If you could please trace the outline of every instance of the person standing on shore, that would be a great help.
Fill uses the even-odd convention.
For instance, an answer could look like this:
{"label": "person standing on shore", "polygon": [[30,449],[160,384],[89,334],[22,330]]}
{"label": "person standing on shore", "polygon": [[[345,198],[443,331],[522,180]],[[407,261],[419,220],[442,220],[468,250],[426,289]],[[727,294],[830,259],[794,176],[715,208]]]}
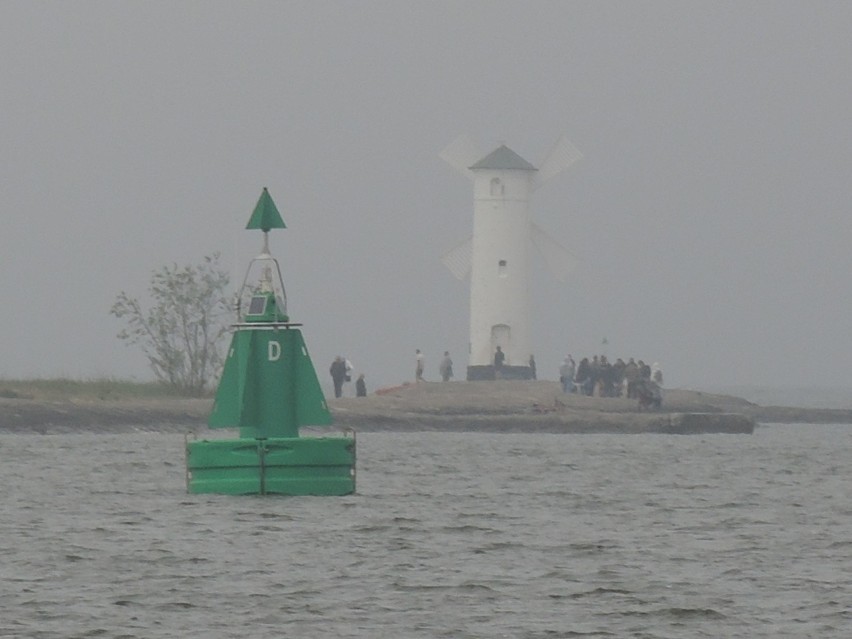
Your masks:
{"label": "person standing on shore", "polygon": [[636,398],[636,386],[639,379],[639,369],[633,358],[631,357],[625,367],[624,372],[624,377],[626,381],[627,389],[626,394],[627,398],[633,399]]}
{"label": "person standing on shore", "polygon": [[534,357],[535,356],[531,354],[529,359],[530,379],[535,380],[537,379],[536,364]]}
{"label": "person standing on shore", "polygon": [[581,360],[576,370],[574,385],[578,393],[587,396],[592,396],[594,380],[592,368],[588,358],[584,356]]}
{"label": "person standing on shore", "polygon": [[663,381],[663,376],[661,368],[659,363],[655,362],[651,368],[652,373],[651,374],[652,381],[653,381],[662,387]]}
{"label": "person standing on shore", "polygon": [[363,373],[358,376],[355,384],[356,392],[356,397],[367,397],[366,384],[364,379],[364,375]]}
{"label": "person standing on shore", "polygon": [[453,363],[448,351],[444,351],[444,356],[440,363],[439,370],[442,380],[442,381],[447,382],[453,377]]}
{"label": "person standing on shore", "polygon": [[563,393],[574,392],[575,388],[574,383],[575,367],[575,363],[570,353],[564,360],[559,369],[560,381],[562,385]]}
{"label": "person standing on shore", "polygon": [[342,389],[346,376],[346,366],[342,356],[337,356],[330,366],[330,372],[333,381],[335,398],[340,398],[342,395]]}
{"label": "person standing on shore", "polygon": [[416,353],[415,360],[416,358],[415,371],[415,381],[418,382],[423,381],[423,375],[425,363],[425,359],[423,354],[421,353],[420,349],[416,349]]}
{"label": "person standing on shore", "polygon": [[502,377],[502,371],[505,359],[505,354],[502,350],[501,346],[497,345],[494,357],[494,364],[495,378],[499,378]]}

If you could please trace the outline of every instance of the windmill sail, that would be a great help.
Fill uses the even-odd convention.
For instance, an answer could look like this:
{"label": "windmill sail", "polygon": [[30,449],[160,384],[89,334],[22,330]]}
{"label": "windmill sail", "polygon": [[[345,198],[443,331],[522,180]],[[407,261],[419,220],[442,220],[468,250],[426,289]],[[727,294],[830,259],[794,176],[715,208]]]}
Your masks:
{"label": "windmill sail", "polygon": [[463,133],[451,143],[438,155],[445,161],[458,171],[470,179],[473,180],[473,174],[469,171],[469,167],[473,165],[483,157],[483,154],[477,145],[469,135]]}
{"label": "windmill sail", "polygon": [[570,252],[534,223],[531,223],[530,233],[533,244],[542,255],[548,268],[556,279],[560,282],[564,282],[576,266],[576,259],[571,252]]}
{"label": "windmill sail", "polygon": [[567,168],[583,157],[582,153],[564,136],[560,136],[550,151],[548,155],[541,164],[534,178],[533,188],[537,189],[547,181]]}
{"label": "windmill sail", "polygon": [[469,237],[463,242],[451,249],[442,256],[441,260],[443,263],[457,279],[462,280],[469,274],[472,264],[472,237]]}

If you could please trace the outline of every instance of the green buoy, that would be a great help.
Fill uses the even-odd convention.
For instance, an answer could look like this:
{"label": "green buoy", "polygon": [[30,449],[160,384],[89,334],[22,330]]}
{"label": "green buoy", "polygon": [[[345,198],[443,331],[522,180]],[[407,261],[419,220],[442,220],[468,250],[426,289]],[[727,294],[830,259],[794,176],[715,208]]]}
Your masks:
{"label": "green buoy", "polygon": [[265,187],[246,228],[263,230],[263,251],[250,264],[237,301],[237,320],[209,421],[210,429],[239,428],[239,438],[186,441],[187,487],[189,493],[311,495],[343,495],[355,492],[355,469],[356,449],[354,433],[335,437],[300,437],[300,426],[328,426],[333,421],[298,324],[289,321],[285,291],[278,262],[269,252],[268,233],[271,228],[287,228]]}

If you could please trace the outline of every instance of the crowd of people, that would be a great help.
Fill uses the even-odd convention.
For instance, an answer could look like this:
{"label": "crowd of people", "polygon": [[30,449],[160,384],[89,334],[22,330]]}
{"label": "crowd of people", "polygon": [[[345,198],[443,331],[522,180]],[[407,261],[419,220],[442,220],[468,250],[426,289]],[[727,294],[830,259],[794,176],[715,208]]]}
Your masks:
{"label": "crowd of people", "polygon": [[640,406],[651,407],[660,407],[662,400],[661,388],[663,383],[662,371],[659,364],[648,365],[641,360],[635,361],[632,357],[626,362],[620,357],[612,364],[605,355],[582,358],[578,365],[569,353],[559,368],[560,380],[564,393],[575,393],[588,396],[607,397],[625,397],[639,400]]}
{"label": "crowd of people", "polygon": [[[657,362],[652,365],[629,358],[626,363],[621,357],[612,364],[605,355],[582,358],[578,364],[569,353],[559,367],[559,377],[563,392],[598,397],[624,397],[638,400],[641,407],[660,407],[662,399],[663,372]],[[335,399],[342,397],[344,384],[352,380],[352,363],[344,356],[337,356],[332,363],[329,370],[333,382]],[[443,382],[447,382],[454,377],[452,360],[448,351],[444,352],[439,364],[439,373]],[[419,348],[415,350],[415,382],[424,381],[425,357]],[[359,374],[354,388],[356,397],[363,397],[367,395],[364,374]],[[498,345],[494,359],[495,372],[500,372],[506,356]],[[529,364],[532,379],[536,378],[534,357],[530,356]]]}

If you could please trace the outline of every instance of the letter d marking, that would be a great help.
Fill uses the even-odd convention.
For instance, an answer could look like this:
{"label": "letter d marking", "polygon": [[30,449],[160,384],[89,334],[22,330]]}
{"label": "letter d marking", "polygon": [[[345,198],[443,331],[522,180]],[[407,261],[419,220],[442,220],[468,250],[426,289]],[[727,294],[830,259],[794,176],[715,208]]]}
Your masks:
{"label": "letter d marking", "polygon": [[272,362],[279,361],[281,354],[281,347],[279,342],[273,341],[268,341],[268,361]]}

